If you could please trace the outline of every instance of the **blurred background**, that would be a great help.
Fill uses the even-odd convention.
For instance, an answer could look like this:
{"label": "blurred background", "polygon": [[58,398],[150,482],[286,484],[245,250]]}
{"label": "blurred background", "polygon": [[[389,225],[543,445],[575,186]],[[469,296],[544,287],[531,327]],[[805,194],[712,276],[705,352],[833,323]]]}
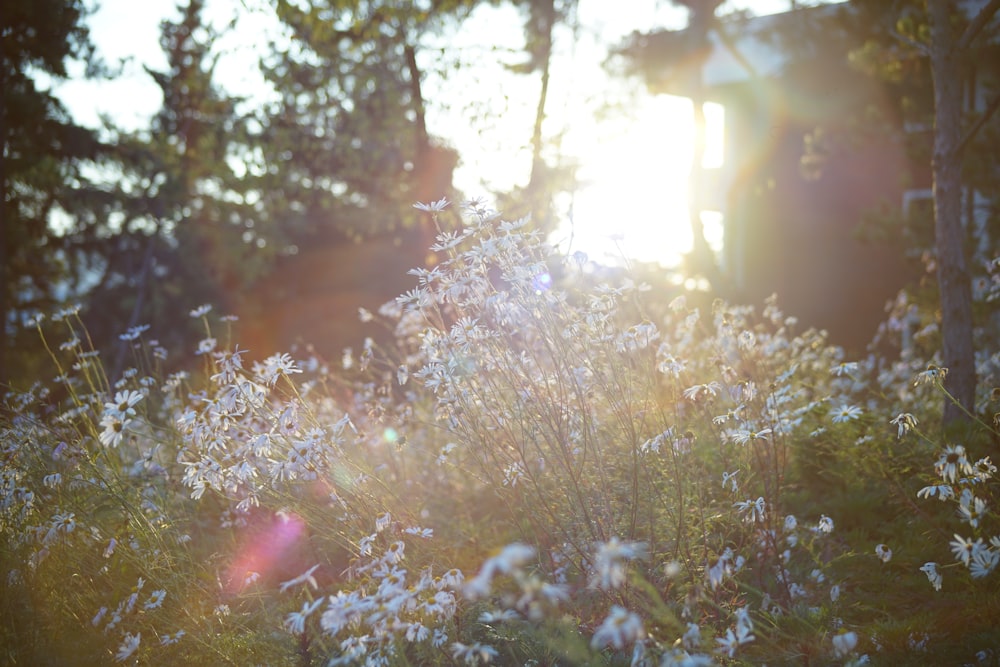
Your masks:
{"label": "blurred background", "polygon": [[[30,379],[40,358],[36,332],[25,325],[42,313],[75,303],[112,372],[124,357],[120,333],[147,324],[165,350],[188,349],[203,332],[187,312],[205,302],[240,318],[238,340],[254,359],[304,343],[331,359],[375,331],[357,318],[413,285],[407,269],[433,261],[427,250],[438,229],[413,203],[482,196],[508,219],[528,216],[559,250],[584,262],[593,277],[638,267],[661,288],[756,304],[776,292],[780,307],[854,351],[863,350],[900,286],[920,280],[933,263],[930,164],[933,100],[928,63],[899,46],[922,36],[922,2],[803,3],[792,0],[419,0],[183,0],[176,2],[37,0],[8,3],[3,12],[3,104],[0,383]],[[966,207],[971,252],[987,256],[995,212],[996,128],[992,122],[969,147]],[[968,58],[963,104],[970,118],[988,118],[998,59],[988,38]],[[455,204],[438,218],[443,228],[462,224]]]}

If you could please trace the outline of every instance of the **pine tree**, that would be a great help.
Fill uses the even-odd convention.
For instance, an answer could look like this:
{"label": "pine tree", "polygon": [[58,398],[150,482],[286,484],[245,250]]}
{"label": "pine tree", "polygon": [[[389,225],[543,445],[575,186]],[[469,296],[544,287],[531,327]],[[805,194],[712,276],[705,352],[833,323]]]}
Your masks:
{"label": "pine tree", "polygon": [[[203,19],[204,0],[192,0],[178,7],[179,18],[161,23],[161,45],[167,55],[166,71],[147,70],[162,92],[164,102],[147,130],[116,136],[117,173],[107,215],[117,222],[114,229],[95,228],[92,234],[106,237],[100,247],[100,279],[89,295],[90,309],[95,315],[87,320],[97,340],[117,340],[117,335],[130,327],[149,323],[171,346],[185,340],[186,312],[206,301],[226,310],[233,308],[243,292],[266,272],[277,251],[266,222],[253,208],[254,197],[246,190],[242,176],[234,171],[249,141],[245,121],[236,110],[240,100],[224,92],[215,81],[214,70],[218,55],[211,50],[218,35]],[[122,347],[118,347],[112,370],[121,371]]]}
{"label": "pine tree", "polygon": [[[93,70],[92,47],[84,22],[85,8],[83,0],[40,0],[31,2],[6,3],[0,14],[0,96],[0,137],[3,147],[0,157],[0,383],[10,382],[19,372],[13,368],[12,345],[25,345],[18,338],[24,320],[33,314],[52,309],[78,278],[76,258],[69,248],[69,232],[63,219],[57,227],[53,216],[73,207],[71,202],[86,179],[81,168],[101,156],[103,148],[92,132],[74,123],[50,89],[49,82],[66,78],[68,60],[78,60]],[[22,346],[17,358],[21,362],[30,357]]]}

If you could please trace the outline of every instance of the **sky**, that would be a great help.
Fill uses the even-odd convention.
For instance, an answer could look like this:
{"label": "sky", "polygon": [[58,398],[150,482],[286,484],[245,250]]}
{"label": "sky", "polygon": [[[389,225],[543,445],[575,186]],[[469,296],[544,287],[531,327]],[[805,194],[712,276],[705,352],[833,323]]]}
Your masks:
{"label": "sky", "polygon": [[[579,0],[576,29],[556,33],[545,135],[561,137],[560,153],[577,162],[583,187],[561,202],[565,218],[551,239],[564,251],[581,251],[597,261],[616,262],[628,258],[674,265],[690,246],[686,191],[691,159],[691,106],[686,99],[647,95],[639,81],[611,80],[602,68],[607,48],[635,30],[680,29],[686,24],[686,11],[662,0]],[[440,46],[475,58],[478,66],[436,75],[434,61],[423,61],[429,133],[447,140],[463,157],[455,176],[456,186],[470,197],[526,183],[531,161],[529,145],[539,87],[538,77],[511,74],[502,63],[524,59],[516,53],[523,47],[522,17],[511,7],[482,7],[456,32],[440,36]],[[99,53],[110,65],[121,63],[122,73],[114,82],[68,81],[55,89],[79,122],[97,127],[102,113],[129,129],[141,129],[161,105],[160,91],[143,69],[165,69],[167,60],[159,46],[159,22],[175,13],[176,0],[102,0],[88,22]],[[232,92],[260,99],[263,80],[254,66],[261,45],[275,32],[264,0],[206,0],[206,17],[220,27],[235,18],[235,29],[214,44],[221,57],[216,70],[219,83]],[[790,0],[729,0],[723,10],[748,10],[758,15],[788,10]],[[603,102],[618,100],[632,113],[603,119],[595,110]],[[708,216],[706,229],[721,244],[720,219]],[[721,147],[724,137],[710,126],[710,138]],[[721,129],[721,108],[710,114]]]}

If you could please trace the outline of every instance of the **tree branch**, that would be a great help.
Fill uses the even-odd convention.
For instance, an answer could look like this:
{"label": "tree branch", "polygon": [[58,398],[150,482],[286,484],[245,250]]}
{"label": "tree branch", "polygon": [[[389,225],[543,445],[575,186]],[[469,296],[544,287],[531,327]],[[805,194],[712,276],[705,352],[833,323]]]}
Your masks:
{"label": "tree branch", "polygon": [[966,133],[962,138],[956,152],[957,155],[961,155],[966,147],[972,140],[980,130],[1000,108],[1000,94],[996,94],[983,112],[983,113]]}
{"label": "tree branch", "polygon": [[740,65],[744,68],[752,79],[758,78],[759,74],[749,61],[737,47],[735,41],[721,21],[716,20],[713,26],[715,31],[723,45]]}
{"label": "tree branch", "polygon": [[987,5],[983,7],[968,25],[966,29],[955,45],[955,52],[967,49],[986,25],[1000,9],[1000,0],[991,0]]}
{"label": "tree branch", "polygon": [[917,41],[900,33],[893,25],[889,29],[890,34],[897,40],[912,48],[922,55],[929,57],[931,54],[931,50],[928,45]]}

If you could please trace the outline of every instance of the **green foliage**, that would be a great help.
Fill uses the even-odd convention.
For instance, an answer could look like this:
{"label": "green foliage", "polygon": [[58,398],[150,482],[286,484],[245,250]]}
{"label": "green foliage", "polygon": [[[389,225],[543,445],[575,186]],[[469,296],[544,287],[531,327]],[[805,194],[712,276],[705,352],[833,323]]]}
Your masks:
{"label": "green foliage", "polygon": [[80,168],[103,151],[93,134],[75,124],[40,79],[66,77],[66,59],[88,60],[91,48],[89,36],[82,23],[84,4],[74,0],[46,0],[4,8],[0,22],[2,62],[0,66],[0,86],[4,90],[0,117],[0,208],[0,344],[0,382],[6,382],[16,371],[17,360],[10,353],[11,337],[25,317],[53,307],[66,280],[78,276],[77,259],[61,233],[49,220],[52,213],[72,209],[70,202],[85,181]]}

